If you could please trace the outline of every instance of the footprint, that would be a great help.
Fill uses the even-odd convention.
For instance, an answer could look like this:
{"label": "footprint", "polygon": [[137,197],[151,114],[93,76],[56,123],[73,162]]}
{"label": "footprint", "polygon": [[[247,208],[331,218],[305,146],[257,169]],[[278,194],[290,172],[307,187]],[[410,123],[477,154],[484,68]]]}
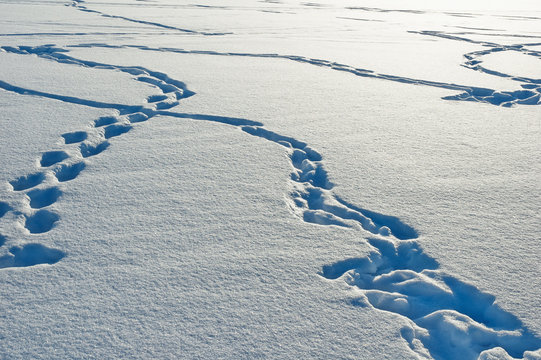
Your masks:
{"label": "footprint", "polygon": [[[304,221],[324,225],[335,225],[348,227],[355,222],[367,231],[387,237],[367,239],[373,250],[367,257],[346,259],[323,267],[321,275],[330,280],[343,281],[356,289],[364,305],[396,314],[412,324],[411,328],[401,331],[402,336],[421,357],[475,359],[483,349],[501,346],[514,357],[520,357],[525,350],[539,348],[540,340],[529,333],[515,316],[506,312],[494,303],[494,297],[438,270],[438,263],[423,252],[418,243],[412,240],[418,237],[417,231],[397,218],[366,210],[348,203],[332,193],[333,186],[321,162],[323,157],[305,143],[273,132],[258,126],[243,126],[242,130],[248,134],[266,139],[287,148],[293,170],[291,177],[293,190],[289,195],[292,208]],[[396,82],[428,86],[464,92],[444,99],[483,102],[497,105],[508,106],[521,102],[527,104],[539,103],[539,87],[522,87],[526,90],[497,92],[491,90],[382,74],[316,59],[276,55],[278,57],[349,72],[355,75]],[[8,255],[0,258],[0,267],[19,266],[30,266],[41,263],[55,263],[65,256],[61,251],[47,248],[38,244],[28,244],[22,247],[12,247]],[[178,99],[183,98],[183,90],[164,74],[146,72],[139,69],[110,66],[106,68],[147,75],[139,76],[137,80],[155,85],[165,93],[174,93]],[[43,209],[26,218],[25,227],[33,234],[43,233],[52,229],[60,218],[56,213]],[[108,139],[130,131],[132,126],[120,123],[115,116],[104,116],[94,121],[94,127],[104,127],[104,137]],[[28,191],[32,207],[39,208],[55,202],[62,193],[56,188]],[[59,165],[53,171],[59,181],[67,181],[76,177],[85,166],[84,162],[72,165]],[[28,189],[42,182],[45,174],[35,173],[10,182],[15,190]],[[79,148],[83,157],[95,156],[108,148],[110,142],[104,141],[98,144],[81,143]],[[239,126],[246,125],[247,120],[243,120],[213,116],[191,115],[195,118]],[[154,95],[146,99],[158,109],[164,109],[173,104],[172,96]],[[49,166],[63,160],[57,160],[53,153],[67,153],[60,151],[42,154],[42,166]],[[146,121],[149,117],[142,113],[129,114],[125,111],[130,122]],[[63,134],[66,143],[85,141],[88,135],[78,141],[75,133]],[[96,63],[87,63],[80,61],[76,64],[97,67]],[[263,57],[257,54],[239,54],[243,56]],[[0,242],[6,243],[6,238],[0,235]],[[186,114],[170,113],[185,118]]]}
{"label": "footprint", "polygon": [[31,208],[37,209],[45,207],[50,205],[56,202],[58,198],[63,194],[56,186],[51,188],[43,189],[37,189],[29,191],[27,194],[30,199],[30,204]]}
{"label": "footprint", "polygon": [[74,132],[71,132],[60,135],[64,138],[65,144],[71,144],[81,142],[87,139],[88,134],[86,132],[82,131],[78,131]]}
{"label": "footprint", "polygon": [[86,166],[84,162],[80,162],[75,164],[69,165],[63,164],[53,170],[55,176],[60,182],[64,182],[72,180],[76,178],[79,174]]}
{"label": "footprint", "polygon": [[166,95],[162,95],[161,94],[157,95],[152,95],[147,97],[147,102],[149,103],[153,103],[165,100],[168,98]]}
{"label": "footprint", "polygon": [[68,158],[70,156],[64,151],[50,151],[42,154],[42,157],[40,163],[42,167],[48,167],[59,162],[64,160]]}
{"label": "footprint", "polygon": [[165,100],[167,101],[163,101],[156,103],[156,109],[159,110],[164,110],[169,109],[178,105],[179,105],[179,102],[174,100]]}
{"label": "footprint", "polygon": [[45,175],[43,173],[39,172],[40,173],[37,173],[26,175],[20,177],[15,180],[10,181],[11,186],[12,186],[15,191],[20,191],[28,189],[33,187],[39,184],[45,179]]}
{"label": "footprint", "polygon": [[175,92],[180,90],[179,88],[173,85],[152,77],[145,76],[141,76],[137,78],[137,80],[142,82],[151,84],[161,89],[164,94]]}
{"label": "footprint", "polygon": [[107,149],[109,145],[109,141],[105,141],[101,143],[96,145],[92,145],[87,143],[83,143],[80,145],[80,149],[81,155],[85,158],[97,155]]}
{"label": "footprint", "polygon": [[147,75],[149,74],[145,71],[141,69],[137,68],[133,68],[125,67],[127,68],[123,68],[122,72],[123,71],[129,74],[137,76],[138,75]]}
{"label": "footprint", "polygon": [[306,143],[256,126],[242,126],[242,130],[247,133],[273,142],[289,149],[289,159],[294,170],[291,174],[290,178],[294,185],[294,190],[289,194],[291,209],[306,222],[321,225],[331,225],[345,227],[352,227],[355,222],[370,233],[386,236],[393,235],[400,239],[408,239],[417,237],[417,232],[412,228],[402,222],[398,218],[381,214],[356,207],[335,196],[331,191],[334,186],[322,164],[322,156]]}
{"label": "footprint", "polygon": [[105,117],[101,117],[94,121],[94,126],[96,127],[100,127],[112,124],[118,122],[118,119],[112,116],[103,116]]}
{"label": "footprint", "polygon": [[132,127],[130,125],[120,124],[113,124],[115,125],[110,125],[106,127],[104,133],[104,137],[107,139],[124,134],[131,130]]}
{"label": "footprint", "polygon": [[25,227],[29,230],[30,233],[35,234],[43,233],[47,232],[52,229],[54,225],[60,218],[57,214],[51,211],[47,210],[38,210],[34,215],[28,216],[25,223]]}
{"label": "footprint", "polygon": [[386,227],[390,229],[391,233],[400,240],[405,240],[414,239],[419,236],[418,232],[412,227],[408,225],[398,218],[394,216],[386,215],[365,209],[356,206],[352,204],[337,196],[336,195],[336,200],[343,205],[353,210],[358,212],[372,220],[379,229]]}
{"label": "footprint", "polygon": [[47,247],[37,243],[30,243],[20,247],[13,247],[8,251],[11,253],[0,258],[0,268],[17,267],[27,267],[42,264],[54,264],[61,260],[65,255],[65,253],[59,250]]}
{"label": "footprint", "polygon": [[11,208],[6,202],[0,202],[0,218],[4,216]]}
{"label": "footprint", "polygon": [[438,270],[438,263],[431,257],[423,253],[422,249],[416,241],[393,241],[381,238],[372,238],[367,240],[374,249],[367,257],[346,259],[323,267],[320,275],[330,280],[341,278],[345,282],[359,291],[359,298],[353,301],[353,305],[366,306],[399,315],[412,321],[415,327],[403,329],[402,336],[410,345],[417,344],[413,350],[420,354],[429,352],[436,359],[476,359],[481,352],[499,346],[513,356],[520,357],[524,351],[538,348],[541,342],[522,325],[518,318],[502,309],[495,302],[495,297]]}
{"label": "footprint", "polygon": [[131,123],[136,123],[145,121],[149,119],[149,117],[145,114],[141,112],[139,112],[132,114],[128,115],[128,119],[130,122]]}

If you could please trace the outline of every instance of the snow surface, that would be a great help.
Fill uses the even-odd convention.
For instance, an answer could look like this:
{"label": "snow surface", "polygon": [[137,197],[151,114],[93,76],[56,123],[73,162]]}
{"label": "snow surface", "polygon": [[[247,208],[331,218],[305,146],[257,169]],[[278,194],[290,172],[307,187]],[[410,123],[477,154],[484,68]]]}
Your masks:
{"label": "snow surface", "polygon": [[540,6],[536,1],[411,2],[344,0],[329,2],[279,1],[137,1],[4,1],[0,1],[0,291],[2,308],[0,357],[7,359],[52,358],[187,358],[541,359],[541,214],[541,74],[537,64],[541,59]]}

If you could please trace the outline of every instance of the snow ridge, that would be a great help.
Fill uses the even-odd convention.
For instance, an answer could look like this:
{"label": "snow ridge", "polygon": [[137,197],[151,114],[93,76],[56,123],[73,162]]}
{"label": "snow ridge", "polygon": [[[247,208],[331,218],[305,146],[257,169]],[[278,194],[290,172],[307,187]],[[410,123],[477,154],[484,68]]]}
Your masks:
{"label": "snow ridge", "polygon": [[[97,118],[93,121],[90,130],[76,130],[62,134],[64,147],[42,153],[37,171],[9,181],[13,192],[21,193],[22,201],[18,204],[0,203],[0,217],[11,212],[24,220],[24,227],[30,235],[50,232],[61,218],[51,207],[61,197],[64,184],[77,178],[86,167],[87,159],[107,150],[113,138],[126,134],[136,125],[158,115],[223,123],[234,126],[245,133],[284,147],[288,153],[292,170],[287,204],[294,215],[306,222],[320,226],[340,226],[367,232],[372,251],[367,258],[351,258],[323,266],[320,275],[329,281],[343,281],[360,294],[351,304],[394,313],[406,323],[400,334],[411,350],[421,358],[452,359],[474,359],[479,356],[488,358],[502,353],[514,356],[527,356],[529,351],[541,348],[541,340],[524,327],[518,319],[495,304],[494,296],[486,294],[454,277],[437,270],[439,266],[433,258],[425,254],[417,241],[417,232],[399,219],[357,207],[334,195],[333,188],[323,164],[323,157],[305,142],[265,129],[261,123],[246,119],[200,114],[179,113],[169,110],[179,104],[181,99],[194,95],[182,82],[172,79],[168,75],[141,67],[126,67],[80,60],[66,55],[67,50],[50,46],[32,47],[2,47],[3,50],[23,55],[34,54],[56,62],[121,71],[130,74],[134,80],[151,84],[162,93],[148,97],[142,104],[131,105],[98,103],[83,99],[31,90],[0,82],[2,89],[23,95],[38,96],[81,105],[114,110],[116,115]],[[8,254],[0,258],[0,268],[25,267],[41,264],[55,264],[66,255],[62,250],[48,248],[38,243],[28,243],[21,246],[11,246]],[[10,240],[0,234],[0,246]],[[297,61],[314,63],[314,59],[299,58]],[[278,57],[271,55],[252,55],[264,57]],[[323,66],[335,66],[322,61]]]}

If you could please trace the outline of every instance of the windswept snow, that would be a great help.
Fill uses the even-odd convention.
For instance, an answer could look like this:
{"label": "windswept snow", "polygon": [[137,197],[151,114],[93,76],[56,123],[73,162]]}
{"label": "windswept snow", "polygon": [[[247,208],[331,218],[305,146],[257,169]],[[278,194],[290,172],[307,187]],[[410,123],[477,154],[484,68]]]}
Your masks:
{"label": "windswept snow", "polygon": [[481,4],[343,0],[338,2],[248,1],[183,3],[175,1],[0,1],[0,182],[0,271],[3,320],[0,324],[1,358],[200,358],[541,359],[540,248],[541,101],[539,7],[535,2]]}

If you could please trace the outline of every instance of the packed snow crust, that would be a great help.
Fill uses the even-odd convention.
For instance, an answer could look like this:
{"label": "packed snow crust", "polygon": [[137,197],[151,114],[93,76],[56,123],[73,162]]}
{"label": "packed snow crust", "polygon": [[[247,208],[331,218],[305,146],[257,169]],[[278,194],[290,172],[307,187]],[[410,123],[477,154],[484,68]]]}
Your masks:
{"label": "packed snow crust", "polygon": [[0,357],[8,359],[51,358],[181,358],[541,359],[540,195],[541,151],[540,7],[536,2],[432,2],[361,1],[316,2],[235,0],[228,2],[32,0],[0,2],[0,275],[1,286]]}

